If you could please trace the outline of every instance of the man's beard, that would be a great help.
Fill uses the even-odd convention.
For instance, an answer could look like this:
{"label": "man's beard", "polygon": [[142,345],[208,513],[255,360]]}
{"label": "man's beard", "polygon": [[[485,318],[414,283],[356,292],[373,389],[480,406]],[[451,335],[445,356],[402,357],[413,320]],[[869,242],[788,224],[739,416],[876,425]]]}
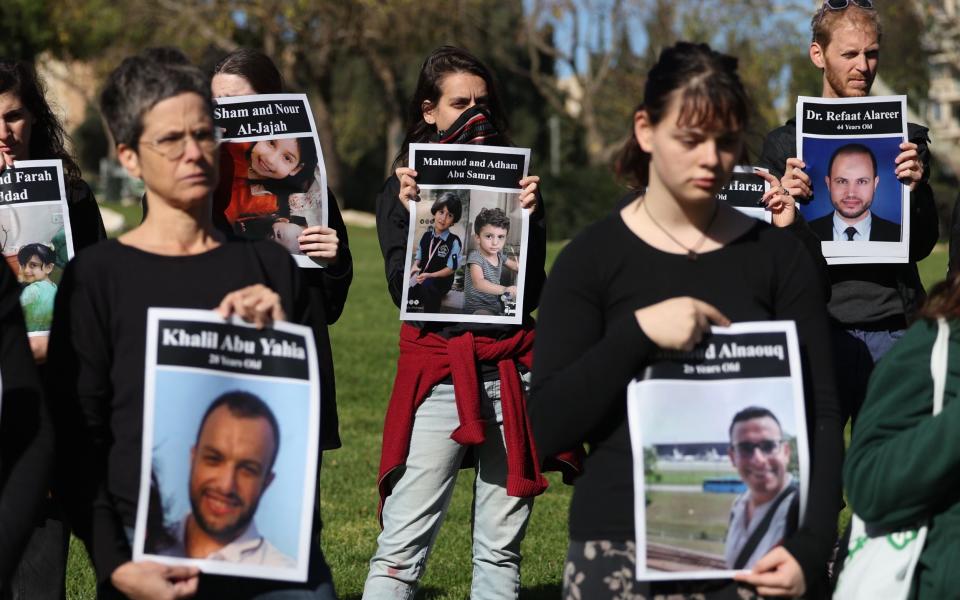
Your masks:
{"label": "man's beard", "polygon": [[837,75],[830,67],[828,63],[824,71],[827,82],[830,87],[838,97],[863,97],[868,95],[873,82],[869,80],[864,80],[867,85],[863,88],[852,89],[848,87],[848,81],[845,75]]}
{"label": "man's beard", "polygon": [[837,207],[835,207],[838,213],[845,218],[850,219],[857,219],[867,212],[872,204],[872,200],[869,202],[865,202],[861,199],[857,197],[856,199],[860,201],[858,208],[854,209],[846,209],[842,203]]}
{"label": "man's beard", "polygon": [[[249,509],[238,516],[235,522],[226,525],[218,529],[214,527],[205,520],[200,510],[198,498],[194,498],[191,493],[190,501],[193,517],[200,529],[213,538],[225,544],[229,543],[236,539],[250,524],[257,510],[259,502],[259,498],[251,505]],[[203,495],[202,489],[199,496]]]}

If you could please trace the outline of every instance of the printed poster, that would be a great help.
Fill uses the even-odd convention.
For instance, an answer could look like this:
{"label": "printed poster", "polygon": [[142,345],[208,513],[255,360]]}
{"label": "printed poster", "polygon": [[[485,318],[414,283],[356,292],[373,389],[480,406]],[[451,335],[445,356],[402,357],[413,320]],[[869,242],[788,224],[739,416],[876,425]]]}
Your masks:
{"label": "printed poster", "polygon": [[665,352],[628,386],[628,418],[633,451],[638,580],[725,579],[748,569],[798,527],[805,506],[809,473],[807,436],[800,357],[794,322],[737,323],[727,328],[714,327],[710,336],[691,352]]}
{"label": "printed poster", "polygon": [[222,129],[224,142],[221,152],[221,170],[216,202],[225,206],[224,215],[237,235],[250,239],[271,239],[286,247],[300,267],[323,267],[324,263],[304,255],[299,248],[298,236],[308,227],[327,224],[328,205],[327,184],[323,157],[312,113],[305,94],[271,94],[218,98],[214,111],[215,125]]}
{"label": "printed poster", "polygon": [[153,308],[148,311],[148,325],[141,483],[134,540],[134,559],[196,566],[206,573],[302,582],[307,579],[316,480],[320,418],[319,376],[314,338],[309,328],[280,321],[262,331],[237,319],[227,323],[213,311]]}
{"label": "printed poster", "polygon": [[522,323],[522,312],[530,211],[520,207],[520,181],[528,172],[530,150],[508,147],[444,144],[410,144],[408,165],[418,173],[417,183],[421,191],[421,201],[411,204],[404,289],[401,306],[401,320],[515,324]]}
{"label": "printed poster", "polygon": [[812,183],[813,199],[799,210],[821,240],[823,252],[828,264],[905,263],[909,257],[909,234],[910,228],[909,187],[898,180],[895,174],[895,160],[901,151],[898,145],[907,140],[906,96],[883,96],[837,99],[802,97],[797,102],[797,156],[804,161]]}
{"label": "printed poster", "polygon": [[14,271],[21,286],[20,299],[29,336],[48,336],[53,317],[54,300],[65,266],[75,253],[70,225],[62,162],[58,160],[17,161],[0,174],[0,249],[7,264]]}
{"label": "printed poster", "polygon": [[756,174],[756,170],[768,171],[767,169],[749,166],[735,166],[730,181],[716,194],[719,200],[727,202],[739,211],[746,215],[768,223],[772,222],[772,213],[765,208],[762,202],[763,195],[769,190],[769,183],[762,177]]}

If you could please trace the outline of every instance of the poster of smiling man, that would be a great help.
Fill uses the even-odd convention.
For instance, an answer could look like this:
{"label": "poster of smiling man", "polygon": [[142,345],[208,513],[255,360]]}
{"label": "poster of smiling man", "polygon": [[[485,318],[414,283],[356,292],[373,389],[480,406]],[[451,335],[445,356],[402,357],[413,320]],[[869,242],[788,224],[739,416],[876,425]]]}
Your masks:
{"label": "poster of smiling man", "polygon": [[294,581],[306,581],[315,495],[320,411],[319,379],[313,335],[308,327],[279,322],[262,331],[238,321],[225,322],[211,311],[153,308],[149,310],[141,483],[134,540],[134,559],[193,565],[208,573]]}
{"label": "poster of smiling man", "polygon": [[808,477],[808,447],[798,343],[794,322],[738,323],[728,328],[713,328],[711,335],[691,352],[665,352],[628,386],[628,420],[633,451],[638,581],[726,578],[749,568],[798,528],[805,503]]}
{"label": "poster of smiling man", "polygon": [[829,264],[885,263],[907,262],[909,255],[909,187],[897,180],[895,159],[901,152],[899,145],[907,139],[906,96],[885,96],[837,99],[800,97],[797,104],[797,156],[803,160],[812,185],[813,197],[809,203],[800,205],[801,212],[822,242],[823,253]]}
{"label": "poster of smiling man", "polygon": [[421,200],[411,205],[405,273],[401,320],[520,324],[523,300],[529,219],[529,211],[520,207],[520,180],[527,174],[530,149],[487,146],[442,144],[410,144],[410,167],[417,171]]}
{"label": "poster of smiling man", "polygon": [[271,239],[286,247],[300,267],[323,267],[323,262],[306,256],[300,251],[298,237],[309,227],[327,224],[327,186],[324,162],[311,110],[306,96],[301,94],[273,94],[219,98],[214,111],[215,124],[222,130],[224,143],[221,150],[220,181],[215,197],[215,203],[236,233],[249,239]]}
{"label": "poster of smiling man", "polygon": [[14,271],[21,285],[20,299],[29,336],[48,336],[53,317],[54,300],[63,270],[74,253],[61,160],[35,160],[18,162],[0,173],[0,248],[9,267]]}

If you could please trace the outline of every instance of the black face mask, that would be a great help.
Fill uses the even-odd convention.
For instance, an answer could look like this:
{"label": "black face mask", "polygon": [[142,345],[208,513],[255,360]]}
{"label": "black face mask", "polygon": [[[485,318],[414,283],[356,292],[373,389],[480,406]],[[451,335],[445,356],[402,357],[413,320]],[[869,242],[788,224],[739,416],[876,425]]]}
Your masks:
{"label": "black face mask", "polygon": [[443,131],[439,131],[429,139],[433,143],[456,144],[473,144],[496,145],[501,144],[502,139],[494,124],[489,112],[485,107],[477,105],[464,111],[449,129]]}

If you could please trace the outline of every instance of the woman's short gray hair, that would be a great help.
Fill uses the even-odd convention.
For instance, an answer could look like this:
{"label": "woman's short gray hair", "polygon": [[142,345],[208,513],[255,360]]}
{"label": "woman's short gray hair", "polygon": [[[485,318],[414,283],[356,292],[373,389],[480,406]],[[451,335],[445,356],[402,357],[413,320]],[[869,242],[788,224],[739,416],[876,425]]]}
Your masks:
{"label": "woman's short gray hair", "polygon": [[212,116],[213,105],[209,79],[198,68],[188,65],[164,63],[143,55],[127,57],[108,77],[100,96],[101,111],[117,144],[124,144],[136,150],[143,128],[143,116],[160,101],[185,93],[194,93],[202,97]]}

